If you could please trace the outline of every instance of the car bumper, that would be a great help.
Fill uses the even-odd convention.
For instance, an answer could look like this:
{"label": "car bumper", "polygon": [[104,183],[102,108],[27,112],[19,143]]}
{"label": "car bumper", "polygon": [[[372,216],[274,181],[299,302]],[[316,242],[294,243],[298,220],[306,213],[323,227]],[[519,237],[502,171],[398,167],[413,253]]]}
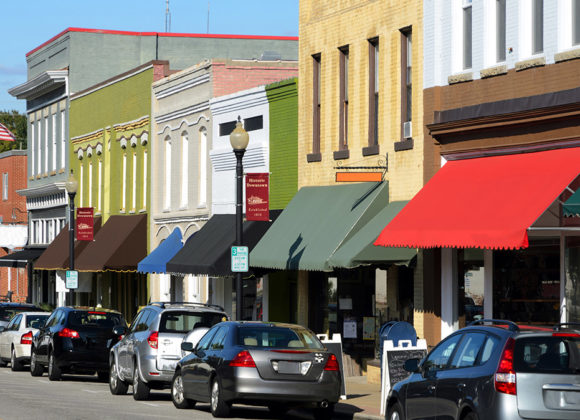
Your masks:
{"label": "car bumper", "polygon": [[141,378],[144,382],[149,383],[153,382],[158,383],[165,383],[169,387],[173,379],[175,371],[163,370],[157,370],[157,355],[151,355],[150,356],[140,357],[140,368]]}
{"label": "car bumper", "polygon": [[496,392],[493,398],[493,401],[491,405],[486,407],[480,406],[478,414],[479,418],[493,420],[525,420],[518,414],[517,401],[517,397],[514,395],[510,395]]}
{"label": "car bumper", "polygon": [[31,345],[25,345],[17,343],[15,345],[14,343],[14,348],[17,359],[22,362],[23,361],[30,361],[31,351]]}
{"label": "car bumper", "polygon": [[70,350],[61,352],[57,357],[56,360],[57,365],[61,368],[66,369],[68,368],[76,370],[99,370],[108,371],[108,355],[106,350],[100,351],[93,351]]}
{"label": "car bumper", "polygon": [[269,402],[302,403],[316,403],[324,401],[331,403],[336,403],[340,395],[340,378],[337,372],[324,372],[320,380],[313,382],[263,380],[256,369],[248,368],[234,368],[232,375],[222,378],[221,383],[225,400],[233,402],[244,402],[262,404]]}

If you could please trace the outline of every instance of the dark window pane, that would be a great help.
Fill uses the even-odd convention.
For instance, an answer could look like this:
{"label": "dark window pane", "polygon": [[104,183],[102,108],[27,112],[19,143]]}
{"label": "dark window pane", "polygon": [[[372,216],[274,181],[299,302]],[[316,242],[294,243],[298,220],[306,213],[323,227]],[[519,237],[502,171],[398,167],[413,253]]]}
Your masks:
{"label": "dark window pane", "polygon": [[472,66],[472,6],[463,9],[463,39],[464,43],[463,48],[463,65],[464,69],[470,69]]}
{"label": "dark window pane", "polygon": [[259,130],[263,128],[263,117],[262,115],[254,117],[248,118],[244,120],[244,129],[248,132],[256,130]]}
{"label": "dark window pane", "polygon": [[496,23],[497,27],[496,40],[496,58],[498,62],[505,61],[506,57],[506,0],[497,0],[496,7]]}
{"label": "dark window pane", "polygon": [[302,328],[263,327],[239,327],[237,331],[237,341],[238,345],[256,347],[285,348],[298,348],[321,349],[324,347],[315,335],[312,334],[309,330]]}
{"label": "dark window pane", "polygon": [[180,333],[186,333],[201,326],[209,328],[222,321],[222,315],[218,313],[200,313],[184,311],[168,311],[163,313],[161,319],[159,327],[159,332]]}
{"label": "dark window pane", "polygon": [[466,333],[464,338],[454,356],[450,366],[454,368],[458,368],[475,366],[478,355],[482,347],[486,337],[486,335],[481,333]]}
{"label": "dark window pane", "polygon": [[580,0],[572,0],[572,22],[573,40],[572,39],[573,45],[580,44]]}
{"label": "dark window pane", "polygon": [[516,372],[532,372],[537,373],[541,372],[565,374],[577,374],[580,367],[580,338],[574,337],[561,337],[546,336],[542,337],[537,337],[523,338],[516,340],[514,351],[514,368]]}
{"label": "dark window pane", "polygon": [[537,54],[543,52],[543,0],[533,0],[532,23],[532,38],[532,53]]}
{"label": "dark window pane", "polygon": [[221,123],[219,126],[219,135],[222,136],[228,136],[232,133],[236,126],[236,121],[230,121],[232,122]]}

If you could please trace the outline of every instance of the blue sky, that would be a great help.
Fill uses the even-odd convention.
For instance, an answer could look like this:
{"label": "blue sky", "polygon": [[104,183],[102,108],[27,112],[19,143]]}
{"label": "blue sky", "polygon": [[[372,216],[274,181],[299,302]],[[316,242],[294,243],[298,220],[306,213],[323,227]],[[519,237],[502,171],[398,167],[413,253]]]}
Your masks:
{"label": "blue sky", "polygon": [[[60,0],[49,2],[45,0],[0,0],[0,14],[2,21],[0,28],[0,37],[2,44],[0,51],[0,111],[15,109],[24,114],[26,107],[25,101],[17,100],[7,93],[7,90],[26,81],[26,53],[30,51],[67,28],[72,27],[135,31],[165,31],[165,20],[166,0]],[[298,0],[210,0],[209,32],[216,34],[268,35],[298,36]],[[208,0],[169,0],[171,16],[171,32],[182,33],[206,33],[207,25]]]}

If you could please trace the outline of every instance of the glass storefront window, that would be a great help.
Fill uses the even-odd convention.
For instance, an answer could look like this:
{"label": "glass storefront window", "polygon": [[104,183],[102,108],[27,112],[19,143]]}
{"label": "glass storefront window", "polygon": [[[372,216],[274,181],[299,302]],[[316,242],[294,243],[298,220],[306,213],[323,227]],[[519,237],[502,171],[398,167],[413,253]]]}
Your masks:
{"label": "glass storefront window", "polygon": [[566,237],[565,266],[566,282],[565,291],[567,310],[567,322],[580,322],[580,242],[580,238],[576,237]]}
{"label": "glass storefront window", "polygon": [[520,250],[494,251],[493,296],[493,313],[495,318],[508,319],[519,323],[530,324],[553,324],[559,322],[560,298],[560,265],[559,260],[560,248],[559,239],[539,239],[531,240],[528,248]]}
{"label": "glass storefront window", "polygon": [[462,328],[475,320],[483,318],[484,304],[484,263],[483,250],[477,249],[460,249],[458,252],[458,274],[459,278],[458,287],[458,318],[459,328]]}

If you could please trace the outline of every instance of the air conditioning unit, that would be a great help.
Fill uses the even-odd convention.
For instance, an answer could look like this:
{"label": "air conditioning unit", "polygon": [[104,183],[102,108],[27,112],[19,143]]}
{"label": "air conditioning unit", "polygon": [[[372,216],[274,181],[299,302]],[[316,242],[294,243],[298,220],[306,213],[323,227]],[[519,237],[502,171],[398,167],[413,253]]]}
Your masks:
{"label": "air conditioning unit", "polygon": [[412,122],[410,121],[406,121],[408,122],[404,122],[403,127],[403,136],[405,139],[413,137],[412,136]]}

